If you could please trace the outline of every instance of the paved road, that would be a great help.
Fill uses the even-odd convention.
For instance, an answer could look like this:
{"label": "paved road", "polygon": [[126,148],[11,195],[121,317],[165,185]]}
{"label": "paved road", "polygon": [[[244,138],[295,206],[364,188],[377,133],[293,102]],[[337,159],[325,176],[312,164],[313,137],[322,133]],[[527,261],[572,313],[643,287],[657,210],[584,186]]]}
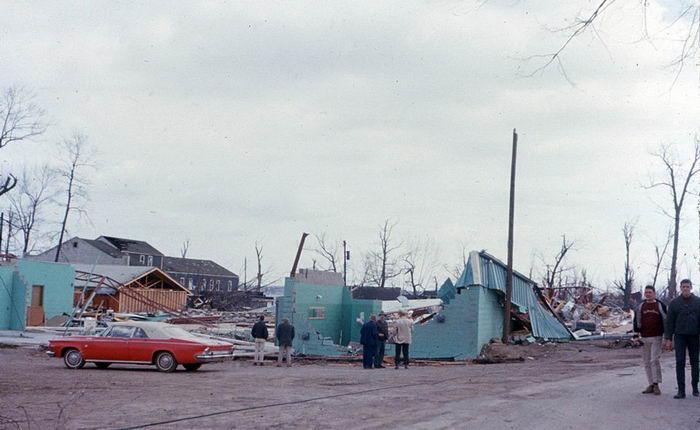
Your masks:
{"label": "paved road", "polygon": [[256,367],[247,362],[232,362],[209,365],[194,373],[180,371],[164,375],[149,367],[114,366],[104,371],[89,365],[78,371],[65,369],[59,359],[49,359],[42,352],[23,349],[0,349],[0,429],[113,429],[152,424],[155,429],[237,429],[260,428],[287,429],[462,429],[582,429],[700,429],[700,399],[692,396],[684,400],[672,400],[675,384],[670,353],[664,357],[664,374],[668,377],[661,396],[641,395],[645,382],[639,363],[639,350],[613,350],[575,343],[557,346],[555,355],[513,364],[418,366],[407,369],[364,370],[358,365],[296,365],[292,368]]}

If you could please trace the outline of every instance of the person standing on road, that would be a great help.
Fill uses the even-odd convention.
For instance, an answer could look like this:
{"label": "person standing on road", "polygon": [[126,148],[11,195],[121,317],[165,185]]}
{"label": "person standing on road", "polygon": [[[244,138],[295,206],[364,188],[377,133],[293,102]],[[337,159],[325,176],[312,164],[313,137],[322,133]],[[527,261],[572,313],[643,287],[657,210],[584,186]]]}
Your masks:
{"label": "person standing on road", "polygon": [[287,367],[291,367],[292,344],[295,334],[294,326],[290,324],[288,318],[283,318],[283,321],[276,327],[275,336],[279,347],[277,368],[282,366],[283,356],[286,358]]}
{"label": "person standing on road", "polygon": [[385,315],[384,312],[381,312],[378,319],[376,323],[378,327],[378,340],[376,353],[374,363],[374,368],[384,368],[383,364],[385,353],[385,348],[386,342],[389,336],[389,331],[388,324],[385,319]]}
{"label": "person standing on road", "polygon": [[668,308],[665,335],[667,349],[675,349],[676,363],[676,372],[678,391],[674,398],[679,399],[685,398],[685,357],[687,349],[691,368],[692,396],[700,396],[698,389],[699,371],[699,365],[698,360],[700,344],[700,298],[691,293],[692,285],[690,279],[685,279],[680,282],[681,295],[672,300]]}
{"label": "person standing on road", "polygon": [[400,364],[401,353],[403,353],[404,363],[404,367],[408,369],[409,361],[409,347],[412,341],[413,321],[407,318],[407,314],[403,311],[399,311],[399,318],[396,322],[395,347],[395,369],[398,369]]}
{"label": "person standing on road", "polygon": [[255,323],[251,331],[251,334],[254,339],[255,345],[255,349],[254,360],[253,364],[263,366],[264,364],[264,351],[266,342],[269,335],[268,330],[264,321],[265,317],[261,315],[258,322]]}
{"label": "person standing on road", "polygon": [[644,294],[645,300],[636,307],[633,323],[633,329],[635,333],[639,333],[643,346],[642,356],[648,382],[648,387],[641,393],[660,395],[661,393],[659,385],[662,381],[662,374],[660,360],[663,344],[663,340],[664,330],[667,312],[667,308],[664,303],[656,299],[656,294],[653,286],[649,285],[645,287]]}
{"label": "person standing on road", "polygon": [[363,346],[363,369],[370,369],[373,367],[377,344],[378,342],[378,328],[376,322],[376,317],[373,313],[368,321],[362,325],[360,333],[361,337],[360,342]]}

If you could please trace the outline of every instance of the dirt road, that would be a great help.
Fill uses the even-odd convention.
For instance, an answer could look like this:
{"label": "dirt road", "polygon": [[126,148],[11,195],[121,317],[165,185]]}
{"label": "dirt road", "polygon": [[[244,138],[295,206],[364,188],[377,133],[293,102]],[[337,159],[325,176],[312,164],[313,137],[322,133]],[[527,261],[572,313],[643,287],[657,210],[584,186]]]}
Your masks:
{"label": "dirt road", "polygon": [[50,359],[34,348],[0,349],[0,429],[101,429],[134,428],[180,429],[274,428],[345,429],[357,428],[484,429],[592,429],[646,428],[700,429],[700,399],[691,397],[682,401],[671,399],[675,385],[670,355],[665,354],[663,396],[641,395],[646,381],[638,364],[639,349],[610,350],[593,344],[571,344],[550,347],[531,345],[524,355],[534,357],[518,364],[415,366],[408,369],[365,370],[357,366],[316,363],[296,365],[292,368],[256,367],[247,362],[231,362],[205,366],[199,372],[162,374],[149,367],[118,367],[100,370],[89,364],[78,372],[65,369],[59,359]]}

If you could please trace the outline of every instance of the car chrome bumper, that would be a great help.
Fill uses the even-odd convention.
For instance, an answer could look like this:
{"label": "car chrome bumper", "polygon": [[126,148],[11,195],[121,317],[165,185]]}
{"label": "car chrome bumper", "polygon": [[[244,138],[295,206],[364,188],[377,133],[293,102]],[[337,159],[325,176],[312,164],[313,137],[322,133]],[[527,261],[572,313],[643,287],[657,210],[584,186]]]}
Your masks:
{"label": "car chrome bumper", "polygon": [[53,357],[57,354],[55,352],[51,350],[47,350],[46,353],[49,357]]}
{"label": "car chrome bumper", "polygon": [[203,362],[214,362],[219,361],[232,360],[234,356],[232,351],[227,351],[225,352],[205,353],[196,355],[195,357],[198,361]]}

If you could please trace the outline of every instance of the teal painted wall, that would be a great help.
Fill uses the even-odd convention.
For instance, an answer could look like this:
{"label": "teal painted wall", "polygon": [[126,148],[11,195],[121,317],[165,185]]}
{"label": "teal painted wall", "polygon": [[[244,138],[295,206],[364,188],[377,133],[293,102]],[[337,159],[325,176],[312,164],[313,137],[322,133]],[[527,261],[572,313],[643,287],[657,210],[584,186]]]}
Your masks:
{"label": "teal painted wall", "polygon": [[449,303],[444,305],[442,311],[426,323],[414,326],[413,342],[410,355],[417,358],[453,358],[459,360],[473,359],[478,356],[482,347],[494,337],[500,337],[502,329],[502,317],[503,313],[496,292],[480,286],[459,289]]}
{"label": "teal painted wall", "polygon": [[4,266],[0,267],[0,329],[8,330],[24,330],[26,322],[26,307],[31,304],[31,286],[40,285],[44,286],[43,307],[46,319],[65,313],[71,314],[73,304],[73,284],[75,273],[71,265],[27,260],[19,260],[12,266]]}
{"label": "teal painted wall", "polygon": [[0,330],[8,330],[12,327],[22,327],[25,316],[24,307],[24,290],[23,285],[20,290],[15,284],[14,279],[13,266],[0,266]]}
{"label": "teal painted wall", "polygon": [[[381,309],[381,301],[352,299],[350,291],[347,287],[335,285],[321,285],[298,282],[293,278],[285,278],[285,296],[277,298],[276,309],[277,322],[281,322],[282,318],[288,318],[295,328],[296,336],[293,344],[295,351],[310,355],[331,355],[348,354],[347,346],[351,341],[359,342],[359,334],[360,326],[356,321],[361,312],[365,312],[365,320],[372,313],[379,313]],[[325,307],[325,319],[309,319],[309,311],[311,307]]]}

